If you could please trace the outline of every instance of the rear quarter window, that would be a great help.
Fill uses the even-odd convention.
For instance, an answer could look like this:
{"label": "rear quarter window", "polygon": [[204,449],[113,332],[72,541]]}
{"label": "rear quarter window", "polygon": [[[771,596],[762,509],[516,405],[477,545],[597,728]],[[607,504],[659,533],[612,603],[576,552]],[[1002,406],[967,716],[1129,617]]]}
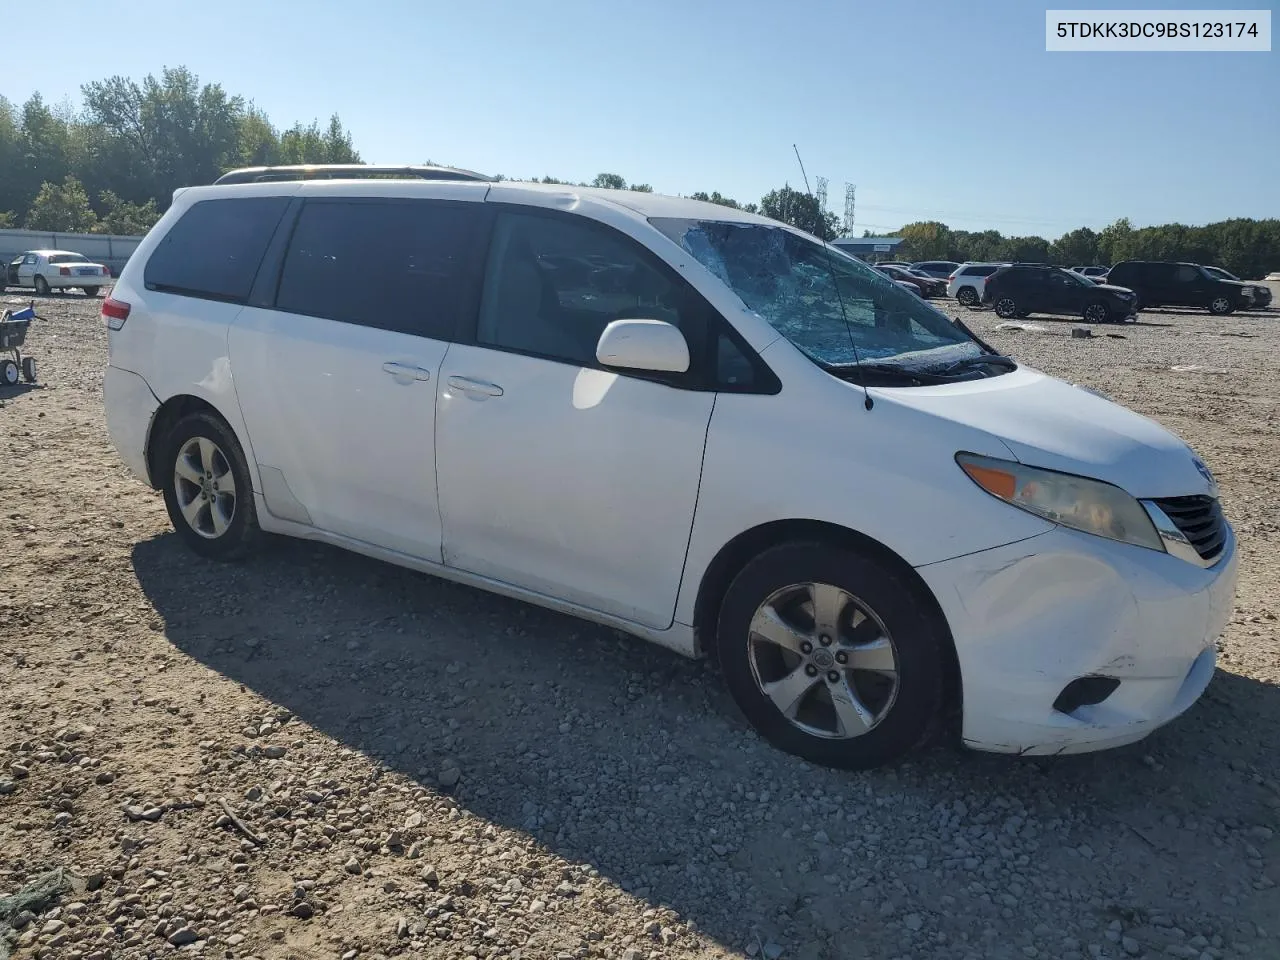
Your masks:
{"label": "rear quarter window", "polygon": [[154,249],[143,271],[146,289],[230,302],[244,302],[247,298],[265,251],[288,203],[288,197],[243,197],[200,201],[187,210]]}

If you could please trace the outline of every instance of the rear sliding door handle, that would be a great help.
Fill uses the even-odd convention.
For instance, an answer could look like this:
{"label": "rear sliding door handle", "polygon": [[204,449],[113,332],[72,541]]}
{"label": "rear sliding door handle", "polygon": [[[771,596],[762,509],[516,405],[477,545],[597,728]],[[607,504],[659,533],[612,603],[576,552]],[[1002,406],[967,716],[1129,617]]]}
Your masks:
{"label": "rear sliding door handle", "polygon": [[411,379],[421,381],[430,381],[430,370],[410,364],[395,362],[386,362],[381,365],[383,371],[399,379]]}
{"label": "rear sliding door handle", "polygon": [[479,397],[498,397],[503,395],[503,389],[499,386],[489,382],[467,377],[451,376],[447,381],[449,386],[462,392]]}

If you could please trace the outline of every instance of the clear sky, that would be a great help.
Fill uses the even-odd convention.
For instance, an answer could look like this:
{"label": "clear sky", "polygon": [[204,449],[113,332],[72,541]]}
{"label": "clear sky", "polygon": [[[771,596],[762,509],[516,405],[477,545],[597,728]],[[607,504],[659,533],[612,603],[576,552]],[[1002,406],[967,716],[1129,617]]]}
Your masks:
{"label": "clear sky", "polygon": [[[1174,221],[1202,223],[1234,216],[1280,217],[1280,46],[1269,53],[1046,53],[1045,5],[1025,0],[646,0],[467,0],[205,0],[126,0],[118,10],[59,8],[74,23],[44,35],[38,55],[14,54],[0,77],[0,93],[19,104],[37,89],[50,101],[78,100],[80,84],[119,73],[137,78],[179,64],[259,104],[278,127],[339,113],[367,162],[444,162],[490,173],[583,180],[605,170],[670,194],[717,190],[745,202],[800,176],[791,144],[798,144],[810,176],[828,176],[832,210],[842,213],[845,182],[857,185],[857,229],[887,230],[916,219],[939,219],[954,227],[1054,237],[1078,225],[1100,226],[1125,215],[1137,225]],[[1131,0],[1121,8],[1172,6]]]}

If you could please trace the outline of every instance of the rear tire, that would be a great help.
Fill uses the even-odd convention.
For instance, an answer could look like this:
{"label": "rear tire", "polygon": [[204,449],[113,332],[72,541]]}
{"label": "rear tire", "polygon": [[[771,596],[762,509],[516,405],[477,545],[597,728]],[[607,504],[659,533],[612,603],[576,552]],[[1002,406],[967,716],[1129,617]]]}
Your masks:
{"label": "rear tire", "polygon": [[261,536],[257,522],[250,471],[241,446],[233,432],[219,417],[206,411],[186,416],[175,425],[163,442],[158,480],[162,485],[166,507],[175,530],[194,552],[213,559],[234,560],[247,556],[257,546]]}
{"label": "rear tire", "polygon": [[82,288],[86,296],[90,298],[93,298],[98,296],[100,290],[100,286],[90,286]]}
{"label": "rear tire", "polygon": [[864,770],[895,761],[924,743],[935,730],[944,700],[945,633],[904,579],[871,554],[817,542],[792,542],[768,549],[746,565],[729,586],[719,614],[716,650],[729,690],[746,718],[761,735],[778,748],[820,765]]}
{"label": "rear tire", "polygon": [[17,383],[19,379],[19,371],[18,364],[13,360],[9,358],[0,359],[0,385],[5,386],[11,386]]}
{"label": "rear tire", "polygon": [[956,296],[957,301],[962,305],[970,308],[975,307],[979,304],[979,298],[975,288],[966,286],[958,290]]}
{"label": "rear tire", "polygon": [[997,297],[994,304],[994,309],[997,315],[1004,319],[1011,319],[1017,316],[1020,308],[1012,297],[1006,295]]}
{"label": "rear tire", "polygon": [[48,283],[43,276],[37,275],[34,279],[34,288],[37,295],[46,296],[50,294],[50,288]]}
{"label": "rear tire", "polygon": [[1235,308],[1229,297],[1223,296],[1217,296],[1210,301],[1208,308],[1211,314],[1216,315],[1226,315],[1232,313]]}

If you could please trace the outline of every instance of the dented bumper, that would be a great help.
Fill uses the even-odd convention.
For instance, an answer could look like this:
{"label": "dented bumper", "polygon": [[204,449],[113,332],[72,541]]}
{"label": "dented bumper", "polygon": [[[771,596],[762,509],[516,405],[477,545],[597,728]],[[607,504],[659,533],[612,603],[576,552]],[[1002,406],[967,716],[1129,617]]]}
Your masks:
{"label": "dented bumper", "polygon": [[[1137,741],[1187,710],[1206,688],[1214,672],[1216,643],[1233,609],[1237,568],[1236,541],[1231,530],[1220,561],[1208,570],[1163,553],[1058,528],[1021,542],[917,568],[939,601],[955,640],[963,688],[963,740],[968,747],[989,751],[1029,754],[1083,753]],[[1063,712],[1054,708],[1055,701],[1070,682],[1089,675],[1113,678],[1120,682],[1104,700]]]}

